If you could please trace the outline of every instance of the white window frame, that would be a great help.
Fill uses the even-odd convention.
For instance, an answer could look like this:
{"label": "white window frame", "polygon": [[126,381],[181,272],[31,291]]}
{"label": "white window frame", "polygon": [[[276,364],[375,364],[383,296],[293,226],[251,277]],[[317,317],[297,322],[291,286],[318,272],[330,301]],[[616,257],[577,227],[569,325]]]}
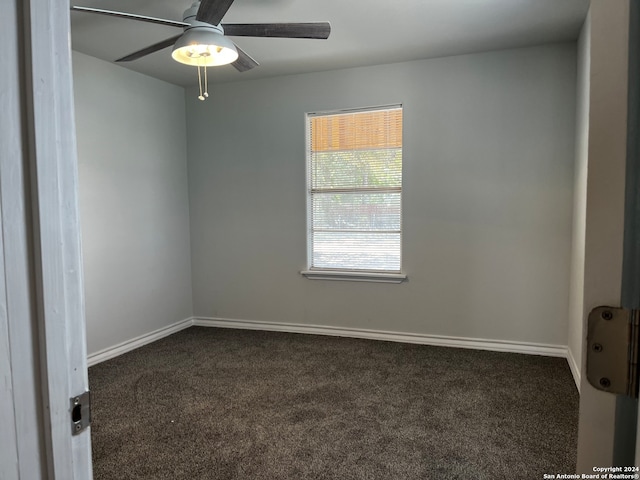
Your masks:
{"label": "white window frame", "polygon": [[403,263],[403,222],[402,207],[400,213],[400,271],[353,270],[349,269],[331,269],[311,267],[313,251],[312,238],[313,231],[312,208],[310,161],[311,156],[310,145],[310,118],[315,116],[346,114],[399,108],[403,109],[403,104],[391,104],[378,106],[311,112],[305,113],[305,161],[306,183],[306,227],[307,255],[307,269],[300,272],[305,278],[316,280],[329,280],[383,283],[400,283],[407,280],[407,275],[402,271]]}

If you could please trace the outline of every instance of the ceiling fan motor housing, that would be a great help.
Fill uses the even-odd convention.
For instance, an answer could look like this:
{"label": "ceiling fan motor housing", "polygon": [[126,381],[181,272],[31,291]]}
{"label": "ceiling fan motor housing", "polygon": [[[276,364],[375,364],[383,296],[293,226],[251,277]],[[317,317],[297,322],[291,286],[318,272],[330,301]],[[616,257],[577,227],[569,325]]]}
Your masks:
{"label": "ceiling fan motor housing", "polygon": [[196,20],[196,18],[200,5],[200,1],[195,1],[191,6],[191,7],[184,11],[183,16],[183,22],[191,24],[188,26],[184,26],[185,31],[191,28],[198,27],[204,27],[216,29],[217,33],[224,34],[224,30],[220,24],[214,25]]}

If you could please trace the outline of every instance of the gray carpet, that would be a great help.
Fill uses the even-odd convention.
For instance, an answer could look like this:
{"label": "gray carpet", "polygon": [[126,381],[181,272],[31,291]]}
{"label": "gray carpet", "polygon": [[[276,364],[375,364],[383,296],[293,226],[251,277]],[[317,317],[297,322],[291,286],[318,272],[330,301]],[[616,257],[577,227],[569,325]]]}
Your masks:
{"label": "gray carpet", "polygon": [[575,469],[578,409],[578,395],[565,359],[318,336],[194,327],[89,369],[93,408],[92,435],[95,479],[247,479],[356,479],[405,480],[450,479],[540,479],[544,473],[573,473]]}

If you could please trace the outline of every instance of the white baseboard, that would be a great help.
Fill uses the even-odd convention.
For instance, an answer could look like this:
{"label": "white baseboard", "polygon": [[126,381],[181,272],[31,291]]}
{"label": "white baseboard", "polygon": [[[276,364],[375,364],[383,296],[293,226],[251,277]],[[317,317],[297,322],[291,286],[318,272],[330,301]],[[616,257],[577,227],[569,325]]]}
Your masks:
{"label": "white baseboard", "polygon": [[579,394],[580,393],[581,373],[575,358],[574,359],[573,353],[571,349],[567,348],[567,361],[569,365],[572,374]]}
{"label": "white baseboard", "polygon": [[273,331],[358,338],[428,345],[527,354],[567,358],[567,347],[560,345],[536,344],[506,341],[443,336],[361,329],[315,325],[294,324],[249,320],[242,320],[222,318],[194,317],[193,322],[194,326]]}
{"label": "white baseboard", "polygon": [[205,317],[191,317],[154,331],[88,355],[88,366],[92,366],[123,354],[193,326],[272,331],[345,337],[449,347],[559,357],[566,358],[579,392],[580,389],[580,372],[572,354],[566,346],[495,340],[396,332],[375,330],[316,325],[281,323],[263,321]]}
{"label": "white baseboard", "polygon": [[96,352],[89,355],[87,361],[89,367],[136,349],[187,328],[193,325],[193,318],[188,318],[144,335],[141,335],[135,338]]}

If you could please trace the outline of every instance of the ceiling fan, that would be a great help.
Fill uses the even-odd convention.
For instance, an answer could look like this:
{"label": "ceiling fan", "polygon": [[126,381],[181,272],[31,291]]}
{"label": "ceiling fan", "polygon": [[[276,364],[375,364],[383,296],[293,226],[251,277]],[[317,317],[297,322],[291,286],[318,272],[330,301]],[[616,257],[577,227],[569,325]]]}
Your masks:
{"label": "ceiling fan", "polygon": [[116,60],[116,62],[132,61],[173,45],[172,58],[178,62],[197,67],[200,90],[199,100],[204,100],[207,96],[207,67],[231,64],[240,72],[248,71],[260,64],[226,36],[270,37],[289,38],[328,39],[331,30],[330,22],[282,23],[256,23],[250,24],[220,23],[235,0],[203,0],[194,2],[184,13],[182,22],[122,12],[79,6],[72,6],[71,11],[99,14],[182,28],[183,33],[146,47]]}

